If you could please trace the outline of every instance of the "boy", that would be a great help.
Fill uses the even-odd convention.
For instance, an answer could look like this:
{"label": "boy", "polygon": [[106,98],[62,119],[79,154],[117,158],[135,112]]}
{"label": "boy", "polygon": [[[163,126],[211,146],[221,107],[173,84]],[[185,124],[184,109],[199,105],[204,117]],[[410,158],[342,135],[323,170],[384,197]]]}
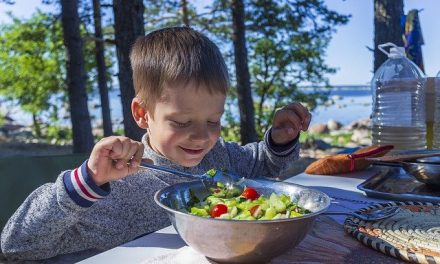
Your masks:
{"label": "boy", "polygon": [[228,87],[228,75],[224,61],[216,45],[203,35],[187,27],[177,27],[158,30],[138,39],[133,47],[131,58],[136,96],[133,100],[131,108],[133,116],[138,125],[147,131],[140,143],[124,137],[113,137],[104,138],[96,144],[89,158],[79,168],[61,173],[54,184],[46,184],[31,193],[5,226],[1,238],[2,251],[6,256],[24,259],[44,259],[57,255],[93,249],[104,250],[131,240],[143,234],[155,231],[170,224],[165,212],[153,203],[153,194],[162,187],[182,181],[178,176],[146,170],[138,172],[138,166],[142,157],[150,159],[156,164],[199,175],[212,168],[226,168],[244,177],[265,176],[276,176],[292,161],[298,158],[299,146],[298,141],[299,131],[307,129],[310,122],[310,114],[300,103],[294,103],[276,112],[272,128],[267,131],[264,141],[243,146],[233,143],[224,142],[220,137],[220,120],[224,110],[224,104]]}

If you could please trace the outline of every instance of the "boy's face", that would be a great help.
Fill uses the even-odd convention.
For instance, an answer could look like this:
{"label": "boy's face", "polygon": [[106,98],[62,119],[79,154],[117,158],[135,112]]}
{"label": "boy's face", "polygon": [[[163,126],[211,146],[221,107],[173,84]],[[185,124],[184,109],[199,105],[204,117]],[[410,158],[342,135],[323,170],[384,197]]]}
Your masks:
{"label": "boy's face", "polygon": [[221,128],[220,121],[222,115],[224,111],[225,95],[219,94],[210,94],[207,90],[202,87],[196,89],[191,81],[186,87],[180,87],[171,89],[166,85],[164,91],[165,100],[158,101],[155,106],[154,116],[147,111],[147,125],[149,129],[149,142],[152,148],[157,152],[176,163],[182,166],[191,167],[198,165],[206,154],[212,149],[219,137]]}

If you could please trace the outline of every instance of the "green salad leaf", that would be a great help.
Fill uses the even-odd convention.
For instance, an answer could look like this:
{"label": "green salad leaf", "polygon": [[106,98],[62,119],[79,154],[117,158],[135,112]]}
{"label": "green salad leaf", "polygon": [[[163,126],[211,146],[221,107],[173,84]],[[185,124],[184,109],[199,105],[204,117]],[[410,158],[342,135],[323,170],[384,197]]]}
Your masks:
{"label": "green salad leaf", "polygon": [[210,195],[201,201],[197,202],[193,199],[189,204],[189,213],[197,216],[237,220],[271,220],[298,217],[311,212],[310,211],[297,205],[288,195],[272,193],[269,197],[259,194],[254,188],[248,187],[243,191],[234,188],[229,190],[221,183],[217,183],[216,187],[210,188]]}

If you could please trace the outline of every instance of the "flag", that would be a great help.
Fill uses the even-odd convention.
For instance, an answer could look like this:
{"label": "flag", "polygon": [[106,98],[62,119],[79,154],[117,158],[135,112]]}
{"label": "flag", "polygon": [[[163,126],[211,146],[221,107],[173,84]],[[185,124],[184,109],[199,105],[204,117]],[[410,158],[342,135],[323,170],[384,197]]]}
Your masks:
{"label": "flag", "polygon": [[404,33],[403,40],[406,53],[407,57],[412,61],[425,73],[422,53],[422,45],[424,45],[424,42],[421,29],[419,17],[419,10],[413,9],[412,8],[404,18]]}

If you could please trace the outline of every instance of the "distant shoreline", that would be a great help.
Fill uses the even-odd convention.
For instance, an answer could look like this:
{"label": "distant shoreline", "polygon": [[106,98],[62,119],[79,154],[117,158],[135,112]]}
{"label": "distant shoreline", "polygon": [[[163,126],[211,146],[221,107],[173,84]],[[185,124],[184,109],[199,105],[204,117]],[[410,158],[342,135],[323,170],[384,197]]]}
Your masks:
{"label": "distant shoreline", "polygon": [[[367,106],[368,102],[371,105],[371,98],[370,87],[366,85],[343,85],[341,86],[335,86],[330,89],[322,87],[310,86],[300,86],[299,88],[309,92],[322,89],[330,92],[330,96],[336,99],[335,105],[331,106],[326,106],[322,105],[317,107],[313,114],[316,122],[327,122],[327,116],[331,116],[334,119],[346,124],[359,119],[363,117],[368,116],[371,109],[371,106]],[[115,128],[120,127],[122,120],[122,109],[120,99],[119,90],[114,89],[109,93],[112,120]],[[101,111],[100,107],[95,107],[100,105],[99,96],[100,95],[96,94],[89,98],[89,110],[90,114],[93,118],[92,122],[97,123],[101,123]],[[32,119],[30,115],[24,114],[17,109],[19,108],[13,108],[11,117],[16,120],[16,123],[25,126],[30,126],[32,123]],[[343,109],[354,103],[365,105],[365,107],[356,107],[356,111],[350,111],[350,114],[345,115]],[[66,125],[67,120],[63,122],[59,122],[60,125]],[[360,111],[366,114],[362,116],[359,115],[359,110]],[[332,110],[336,114],[332,116]],[[1,108],[2,113],[6,111]]]}
{"label": "distant shoreline", "polygon": [[[330,90],[335,89],[363,89],[368,90],[370,89],[370,85],[362,85],[356,84],[358,85],[331,85]],[[330,89],[324,86],[308,85],[300,85],[302,86],[298,86],[298,88],[303,89],[326,89]]]}

